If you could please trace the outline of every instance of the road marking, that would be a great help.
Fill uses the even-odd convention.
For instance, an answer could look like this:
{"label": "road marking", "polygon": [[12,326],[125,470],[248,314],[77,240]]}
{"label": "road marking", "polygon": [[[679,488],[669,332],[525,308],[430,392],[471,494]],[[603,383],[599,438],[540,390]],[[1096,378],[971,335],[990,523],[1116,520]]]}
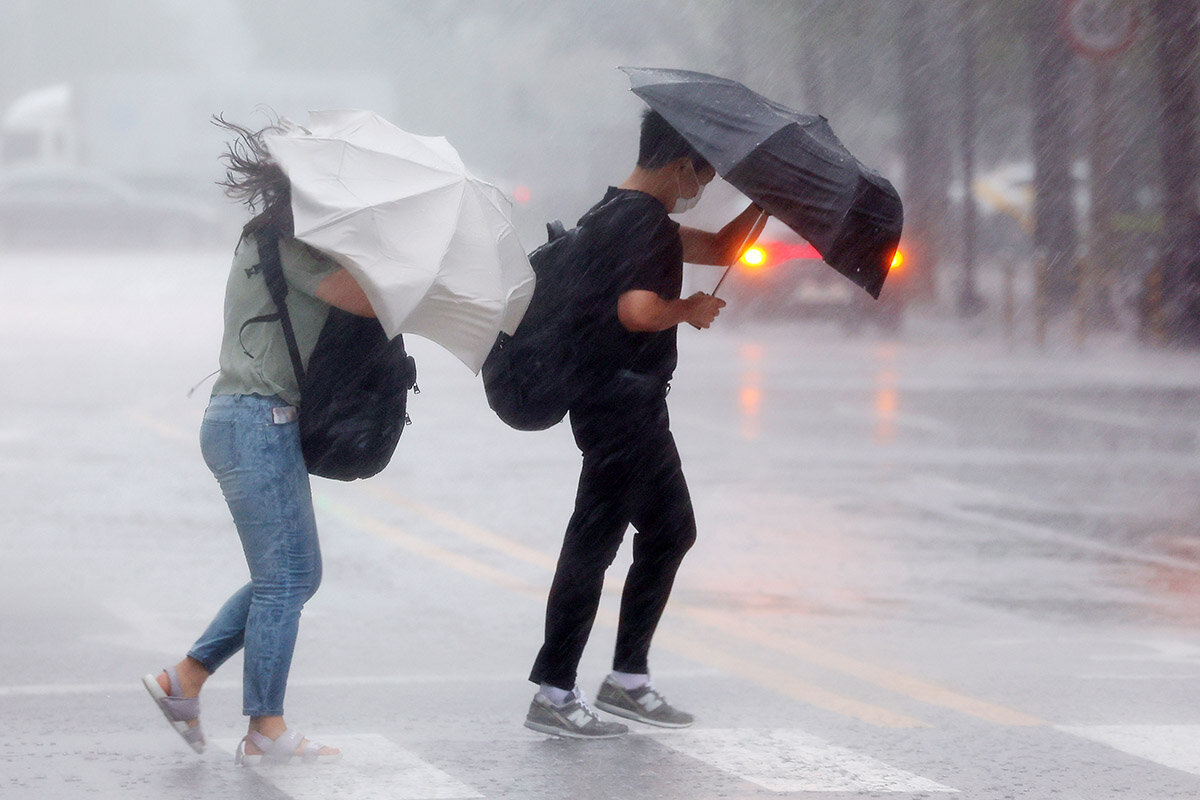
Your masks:
{"label": "road marking", "polygon": [[1096,541],[1085,536],[1072,534],[1047,526],[1004,518],[995,514],[961,508],[950,502],[940,502],[924,497],[918,492],[906,488],[891,493],[898,504],[951,519],[1016,532],[1028,538],[1068,545],[1083,551],[1087,551],[1130,563],[1148,565],[1189,572],[1200,572],[1200,562],[1190,561],[1170,556],[1144,552]]}
{"label": "road marking", "polygon": [[360,512],[321,493],[314,492],[314,503],[319,510],[339,517],[348,524],[398,545],[409,551],[499,587],[539,599],[544,598],[546,590],[515,577],[502,570],[434,544],[410,533],[395,525],[383,522],[371,516]]}
{"label": "road marking", "polygon": [[[930,727],[928,722],[895,711],[840,695],[780,671],[684,636],[660,631],[656,641],[663,647],[698,662],[751,681],[804,703],[881,727],[904,728]],[[314,505],[321,511],[341,518],[344,522],[426,558],[503,589],[507,589],[543,602],[547,588],[528,583],[505,571],[440,546],[360,511],[319,491],[314,491]],[[553,560],[536,550],[450,514],[408,499],[393,490],[370,490],[375,497],[418,514],[444,528],[524,562],[552,571]],[[944,707],[955,694],[929,684],[880,669],[870,670],[861,662],[849,672],[854,660],[800,644],[787,654],[858,677],[871,676],[877,684],[904,694],[920,688],[918,700],[938,699]],[[1040,724],[1015,712],[1005,715],[999,707],[985,708],[983,701],[963,702],[971,698],[959,697],[957,710],[971,708],[976,716],[986,712],[995,723],[1007,718],[1002,724]],[[596,621],[608,627],[617,626],[611,614],[599,613]],[[675,608],[704,617],[703,609],[677,604]],[[766,633],[749,634],[759,645],[767,639]],[[154,430],[174,430],[173,426],[158,422]],[[134,417],[149,424],[154,418],[138,413]]]}
{"label": "road marking", "polygon": [[[657,645],[695,661],[717,668],[728,674],[738,676],[807,704],[881,727],[900,728],[930,727],[928,723],[908,715],[846,697],[799,679],[785,671],[767,667],[688,637],[659,630],[655,637]],[[396,528],[327,498],[314,496],[322,510],[331,510],[362,529],[379,534],[413,551],[430,557],[445,565],[465,572],[499,587],[511,589],[543,601],[547,589],[530,585],[490,566],[431,544],[410,534],[396,535]],[[490,531],[485,537],[472,537],[474,541],[500,547],[515,558],[553,570],[554,564],[535,551],[520,545],[510,548],[506,544],[518,544]],[[425,513],[435,511],[419,504],[406,502],[404,506],[436,522],[455,518],[443,512]],[[612,630],[617,627],[616,615],[601,609],[597,615],[596,622]],[[401,498],[398,493],[373,493],[392,502]],[[481,528],[463,522],[451,529],[467,528],[479,533]]]}
{"label": "road marking", "polygon": [[506,554],[516,559],[553,572],[557,565],[555,557],[462,519],[458,517],[407,497],[388,487],[380,485],[364,484],[362,488],[366,492],[391,504],[413,512],[443,528],[459,534],[469,540]]}
{"label": "road marking", "polygon": [[[810,705],[864,721],[875,726],[899,728],[928,727],[928,723],[900,713],[842,696],[796,678],[787,672],[766,667],[683,636],[660,631],[655,640],[659,646],[732,675],[741,677]],[[520,580],[503,571],[466,556],[447,550],[322,495],[314,493],[314,501],[322,511],[336,514],[349,524],[393,542],[415,553],[503,589],[514,591],[542,602],[547,590]],[[617,616],[602,610],[597,613],[596,623],[612,629],[617,627]]]}
{"label": "road marking", "polygon": [[928,723],[898,712],[841,695],[795,677],[791,672],[766,666],[751,659],[732,654],[725,649],[711,646],[696,640],[659,629],[655,638],[656,645],[699,662],[722,670],[729,675],[744,678],[770,690],[807,704],[879,727],[904,729],[932,727]]}
{"label": "road marking", "polygon": [[127,412],[131,418],[149,428],[163,437],[175,441],[191,443],[198,443],[200,434],[190,435],[171,423],[166,422],[140,409],[130,408]]}
{"label": "road marking", "polygon": [[781,637],[748,624],[745,619],[720,611],[679,604],[675,610],[690,618],[738,638],[850,676],[929,704],[950,709],[997,724],[1015,726],[1038,726],[1046,724],[1043,720],[1028,714],[955,692],[949,689],[826,649],[793,637]]}
{"label": "road marking", "polygon": [[663,745],[773,792],[879,792],[912,793],[926,792],[953,793],[958,790],[894,767],[849,749],[831,744],[819,738],[798,730],[696,729],[656,737]]}
{"label": "road marking", "polygon": [[[327,800],[331,798],[355,798],[361,800],[463,800],[485,797],[476,790],[380,735],[375,734],[339,735],[337,742],[332,744],[343,751],[343,760],[330,764],[307,765],[302,769],[286,764],[274,765],[265,763],[250,767],[255,773],[294,800]],[[214,745],[231,753],[236,751],[239,739],[214,741]]]}
{"label": "road marking", "polygon": [[1123,752],[1164,766],[1200,776],[1200,725],[1179,725],[1055,726],[1060,730],[1103,744]]}
{"label": "road marking", "polygon": [[[340,688],[422,685],[427,684],[450,684],[465,685],[488,684],[513,685],[528,680],[528,671],[505,673],[458,673],[300,677],[289,677],[289,687]],[[61,684],[31,684],[0,686],[0,697],[33,697],[95,694],[108,695],[128,693],[142,695],[146,691],[141,681],[136,679],[122,682]],[[723,674],[715,668],[693,668],[656,671],[656,677],[689,679],[714,677]],[[242,683],[240,676],[236,679],[210,678],[205,685],[206,690],[240,691]]]}
{"label": "road marking", "polygon": [[1194,434],[1186,424],[1180,425],[1172,424],[1164,425],[1161,417],[1153,413],[1139,414],[1109,410],[1080,404],[1068,404],[1059,400],[1052,403],[1028,401],[1022,403],[1025,408],[1052,416],[1059,416],[1087,423],[1096,423],[1105,425],[1148,430],[1155,433]]}
{"label": "road marking", "polygon": [[[806,442],[804,448],[798,448],[767,437],[755,439],[754,450],[762,457],[761,462],[782,461],[790,464],[847,465],[877,465],[883,451],[891,461],[902,457],[905,462],[931,466],[954,465],[1010,467],[1041,466],[1094,466],[1098,459],[1096,453],[1053,450],[1016,450],[985,446],[948,446],[914,443],[899,449],[890,449],[868,444],[854,448]],[[1123,451],[1103,454],[1104,462],[1129,467],[1144,465],[1158,468],[1176,466],[1184,468],[1194,468],[1196,455],[1190,452]],[[726,439],[739,445],[745,444],[740,434],[727,423],[718,422],[683,411],[671,411],[672,420],[680,423],[681,429],[689,428]]]}
{"label": "road marking", "polygon": [[[741,677],[810,705],[864,721],[875,726],[898,728],[928,727],[927,723],[912,717],[845,697],[797,679],[787,672],[762,666],[750,660],[734,656],[686,637],[660,631],[655,640],[659,646],[732,675]],[[430,543],[321,495],[313,495],[320,509],[340,516],[347,523],[399,545],[415,553],[503,589],[514,591],[542,602],[547,590],[517,579],[503,571]],[[602,610],[597,613],[596,623],[612,629],[617,627],[616,615]]]}
{"label": "road marking", "polygon": [[[948,689],[822,648],[792,637],[783,639],[753,626],[744,619],[695,606],[677,602],[671,604],[672,611],[732,636],[865,681],[923,702],[953,710],[997,724],[1019,726],[1037,726],[1045,724],[1043,720],[1028,714],[954,692]],[[743,659],[730,657],[682,637],[675,637],[671,650],[709,664],[721,658],[727,670],[739,674],[758,673],[767,684],[803,702],[886,727],[927,727],[926,723],[911,717],[845,698],[788,675],[763,677],[764,670]],[[375,496],[414,512],[452,531],[469,531],[471,540],[499,550],[519,560],[553,571],[556,562],[541,553],[500,535],[408,499],[391,489],[371,492]],[[658,642],[665,645],[667,633],[659,632]],[[604,619],[605,624],[615,627],[615,621]]]}
{"label": "road marking", "polygon": [[879,409],[871,407],[851,407],[843,405],[833,407],[832,413],[837,416],[850,419],[863,419],[873,422],[885,421],[892,425],[908,427],[923,431],[942,434],[949,434],[954,432],[953,427],[932,417],[906,412],[892,410],[882,421]]}

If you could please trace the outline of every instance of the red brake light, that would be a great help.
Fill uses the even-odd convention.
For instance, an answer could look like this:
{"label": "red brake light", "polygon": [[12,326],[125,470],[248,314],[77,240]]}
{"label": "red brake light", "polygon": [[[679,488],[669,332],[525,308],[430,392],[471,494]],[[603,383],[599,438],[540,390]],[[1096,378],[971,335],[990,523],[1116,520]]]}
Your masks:
{"label": "red brake light", "polygon": [[744,265],[754,269],[759,268],[766,265],[767,259],[767,253],[761,246],[753,246],[744,251],[740,259]]}

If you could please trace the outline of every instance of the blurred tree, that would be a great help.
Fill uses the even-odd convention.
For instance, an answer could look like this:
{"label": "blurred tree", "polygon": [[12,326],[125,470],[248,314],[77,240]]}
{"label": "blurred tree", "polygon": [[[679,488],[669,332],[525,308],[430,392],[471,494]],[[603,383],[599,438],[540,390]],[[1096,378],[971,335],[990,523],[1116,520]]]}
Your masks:
{"label": "blurred tree", "polygon": [[1034,246],[1045,259],[1044,290],[1050,313],[1057,313],[1067,308],[1075,292],[1074,269],[1078,245],[1071,168],[1074,157],[1072,142],[1074,122],[1072,114],[1074,90],[1070,73],[1073,55],[1059,24],[1061,0],[1029,0],[1026,13],[1028,45],[1033,65],[1030,94],[1033,112],[1031,136],[1034,167]]}
{"label": "blurred tree", "polygon": [[936,288],[936,271],[940,259],[945,252],[948,236],[946,208],[952,169],[950,134],[955,128],[947,119],[946,110],[950,95],[947,84],[948,58],[954,52],[945,45],[945,27],[933,0],[903,0],[896,31],[896,44],[900,78],[899,90],[901,127],[899,147],[904,166],[903,196],[905,203],[905,268],[911,275],[909,285],[914,297],[933,299]]}
{"label": "blurred tree", "polygon": [[[1200,136],[1197,129],[1200,106],[1197,102],[1198,69],[1197,61],[1200,57],[1200,0],[1153,0],[1152,11],[1157,44],[1159,89],[1162,100],[1162,114],[1159,129],[1163,179],[1164,245],[1157,272],[1161,304],[1163,333],[1169,343],[1200,346],[1200,149]],[[1151,311],[1156,304],[1152,302],[1146,305]]]}

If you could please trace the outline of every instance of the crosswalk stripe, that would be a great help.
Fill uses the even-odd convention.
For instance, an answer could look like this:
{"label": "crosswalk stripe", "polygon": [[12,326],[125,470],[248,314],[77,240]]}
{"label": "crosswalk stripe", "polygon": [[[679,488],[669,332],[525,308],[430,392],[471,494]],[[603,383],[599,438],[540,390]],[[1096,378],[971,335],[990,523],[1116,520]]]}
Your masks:
{"label": "crosswalk stripe", "polygon": [[1137,725],[1067,726],[1055,726],[1059,730],[1100,743],[1134,756],[1165,766],[1200,776],[1200,725],[1177,724],[1155,725]]}
{"label": "crosswalk stripe", "polygon": [[699,729],[677,732],[657,737],[661,743],[677,751],[773,792],[885,792],[904,793],[935,792],[954,793],[958,790],[892,766],[798,730]]}
{"label": "crosswalk stripe", "polygon": [[[294,764],[261,764],[251,768],[257,775],[294,800],[325,800],[344,797],[362,800],[465,800],[485,797],[476,790],[380,735],[375,734],[339,735],[336,741],[329,741],[343,751],[344,758],[336,763],[298,766]],[[232,754],[236,749],[239,740],[224,740],[213,743]]]}

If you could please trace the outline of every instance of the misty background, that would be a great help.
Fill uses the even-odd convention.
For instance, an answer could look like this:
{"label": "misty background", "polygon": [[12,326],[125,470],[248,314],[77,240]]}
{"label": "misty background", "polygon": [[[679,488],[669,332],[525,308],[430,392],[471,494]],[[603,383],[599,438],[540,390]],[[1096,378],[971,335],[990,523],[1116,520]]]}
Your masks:
{"label": "misty background", "polygon": [[[931,796],[951,789],[972,800],[1200,798],[1200,350],[1177,346],[1200,342],[1200,140],[1196,139],[1200,0],[171,0],[1,0],[0,14],[0,314],[0,456],[5,514],[0,540],[0,796],[140,800],[362,796],[605,800],[634,797]],[[289,723],[348,752],[343,768],[245,773],[231,767],[242,734],[240,664],[232,662],[205,688],[204,725],[213,746],[199,759],[162,720],[137,678],[178,656],[246,576],[239,539],[196,442],[224,324],[221,305],[237,233],[248,214],[220,192],[222,138],[212,114],[254,127],[322,108],[369,107],[412,133],[447,136],[474,173],[506,191],[526,250],[544,241],[547,220],[573,221],[632,169],[641,110],[620,65],[691,68],[736,78],[776,101],[825,116],[848,149],[895,184],[905,202],[904,260],[876,302],[812,256],[731,274],[719,323],[702,332],[682,325],[670,415],[702,532],[681,573],[655,646],[655,680],[730,748],[676,751],[692,732],[635,733],[612,748],[567,751],[522,728],[555,560],[572,507],[580,459],[568,424],[534,434],[509,429],[489,409],[480,379],[429,340],[405,337],[423,391],[408,398],[412,420],[387,471],[367,482],[313,481],[326,579],[305,613],[289,693]],[[611,587],[581,669],[589,693],[607,671],[620,590]],[[747,203],[719,182],[680,221],[712,229]],[[894,328],[866,325],[851,336],[829,323],[836,302],[846,324],[892,308]],[[24,175],[31,217],[8,217],[9,188]],[[1066,8],[1096,37],[1082,44],[1062,27]],[[694,289],[712,290],[713,268],[687,266]],[[748,779],[727,768],[732,750],[757,767]],[[627,546],[607,574],[618,583],[632,558]],[[769,222],[765,238],[802,250]],[[90,186],[101,201],[67,206]]]}
{"label": "misty background", "polygon": [[[1002,302],[992,295],[1004,274],[1050,317],[1085,305],[1093,328],[1119,329],[1161,343],[1194,339],[1200,264],[1196,249],[1195,157],[1172,174],[1181,189],[1164,195],[1164,149],[1187,149],[1163,139],[1184,120],[1194,129],[1195,99],[1165,93],[1163,15],[1195,23],[1196,2],[1135,4],[1114,0],[980,0],[976,2],[785,0],[628,0],[404,1],[164,0],[9,0],[0,10],[0,48],[8,55],[0,80],[7,166],[42,157],[63,159],[150,187],[192,196],[223,218],[222,242],[231,240],[244,214],[217,190],[222,135],[207,122],[213,113],[258,128],[279,115],[303,121],[309,108],[368,107],[414,133],[446,136],[476,174],[497,184],[515,200],[515,220],[527,250],[542,242],[548,219],[574,220],[634,164],[640,101],[630,93],[620,65],[688,68],[731,77],[786,105],[825,116],[852,153],[895,183],[906,203],[906,279],[885,286],[885,298],[972,316]],[[1077,6],[1100,11],[1098,25],[1118,26],[1135,5],[1133,34],[1116,53],[1094,59],[1072,42],[1062,14]],[[28,139],[55,103],[66,109],[65,137],[48,156]],[[1173,79],[1195,89],[1194,40],[1180,40],[1192,58]],[[692,224],[719,225],[729,216],[709,203]],[[1186,101],[1169,117],[1165,96]]]}

